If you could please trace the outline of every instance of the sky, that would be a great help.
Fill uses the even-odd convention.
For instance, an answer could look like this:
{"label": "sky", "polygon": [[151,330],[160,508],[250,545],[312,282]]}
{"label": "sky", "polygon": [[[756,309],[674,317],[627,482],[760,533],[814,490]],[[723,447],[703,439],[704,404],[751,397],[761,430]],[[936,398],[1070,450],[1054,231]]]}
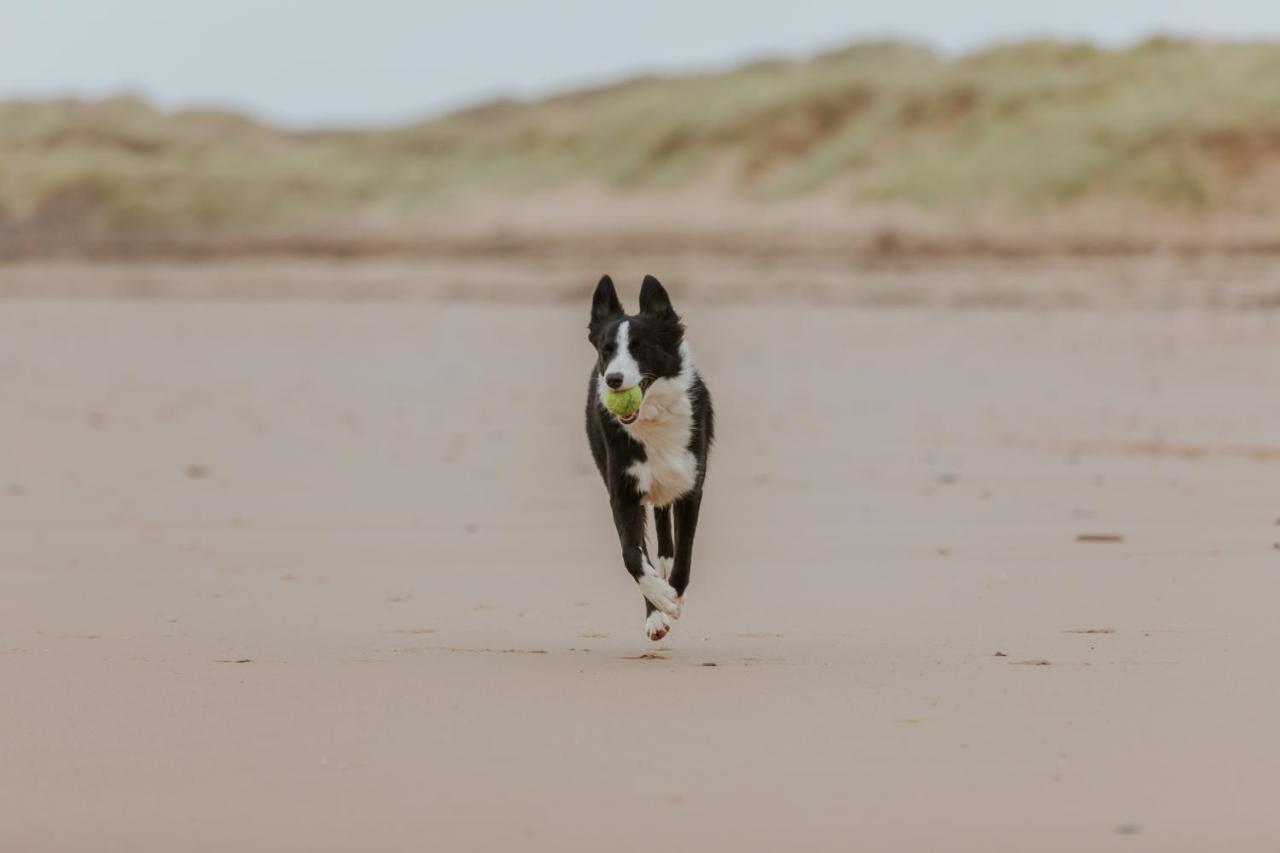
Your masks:
{"label": "sky", "polygon": [[824,0],[759,3],[749,0],[644,0],[620,4],[598,0],[419,0],[363,0],[341,3],[303,0],[0,0],[0,97],[64,95],[99,96],[126,91],[141,93],[166,107],[231,106],[291,126],[388,124],[430,115],[496,96],[533,96],[638,73],[720,68],[763,56],[801,56],[861,38],[896,36],[926,41],[952,54],[997,42],[1029,36],[1084,38],[1119,46],[1156,32],[1234,38],[1280,38],[1280,3],[1276,0],[977,0],[891,0],[872,3]]}

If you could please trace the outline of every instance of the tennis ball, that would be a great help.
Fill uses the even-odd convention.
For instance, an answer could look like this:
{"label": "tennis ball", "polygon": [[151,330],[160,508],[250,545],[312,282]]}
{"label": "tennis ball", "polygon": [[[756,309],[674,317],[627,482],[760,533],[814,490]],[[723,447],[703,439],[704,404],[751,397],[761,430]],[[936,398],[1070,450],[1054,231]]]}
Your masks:
{"label": "tennis ball", "polygon": [[629,417],[639,410],[643,397],[643,393],[639,386],[634,386],[628,389],[620,391],[605,391],[603,398],[604,405],[611,413],[623,417]]}

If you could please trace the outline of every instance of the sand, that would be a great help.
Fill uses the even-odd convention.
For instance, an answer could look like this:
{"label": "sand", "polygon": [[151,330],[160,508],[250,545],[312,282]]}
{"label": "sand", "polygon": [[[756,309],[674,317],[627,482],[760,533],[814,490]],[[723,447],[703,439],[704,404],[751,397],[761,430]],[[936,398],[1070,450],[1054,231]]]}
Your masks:
{"label": "sand", "polygon": [[413,851],[884,850],[917,851],[1274,850],[1280,835],[1276,600],[1280,589],[1280,313],[1200,310],[961,310],[683,304],[721,415],[686,613],[659,646],[642,637],[643,601],[622,569],[604,495],[582,436],[580,402],[590,362],[583,307],[407,301],[47,301],[0,302],[0,851]]}

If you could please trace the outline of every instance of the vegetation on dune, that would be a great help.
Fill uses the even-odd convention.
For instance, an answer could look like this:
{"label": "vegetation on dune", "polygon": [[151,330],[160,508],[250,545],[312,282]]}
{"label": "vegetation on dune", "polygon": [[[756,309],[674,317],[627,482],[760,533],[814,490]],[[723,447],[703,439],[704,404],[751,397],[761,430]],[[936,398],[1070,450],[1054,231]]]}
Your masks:
{"label": "vegetation on dune", "polygon": [[378,131],[291,132],[227,112],[160,112],[138,98],[0,103],[0,225],[169,229],[285,225],[405,213],[475,189],[521,192],[588,179],[620,191],[681,186],[725,168],[744,195],[765,199],[833,188],[859,203],[905,203],[950,213],[1023,214],[1101,200],[1195,213],[1256,215],[1271,210],[1280,175],[1280,44],[1151,40],[1122,51],[1055,42],[1015,43],[951,60],[909,43],[865,43],[803,61],[761,61],[727,72],[640,79],[531,102],[499,101],[403,128]]}

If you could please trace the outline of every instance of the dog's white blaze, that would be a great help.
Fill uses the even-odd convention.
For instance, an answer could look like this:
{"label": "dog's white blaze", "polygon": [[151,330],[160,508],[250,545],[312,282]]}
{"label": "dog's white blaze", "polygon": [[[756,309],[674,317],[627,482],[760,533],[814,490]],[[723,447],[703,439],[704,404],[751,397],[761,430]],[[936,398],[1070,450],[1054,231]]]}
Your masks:
{"label": "dog's white blaze", "polygon": [[634,462],[628,469],[644,502],[660,507],[667,506],[692,489],[697,478],[697,461],[689,446],[693,425],[692,388],[696,375],[692,353],[685,341],[681,346],[681,372],[674,377],[655,380],[647,389],[636,421],[624,426],[630,436],[645,446],[646,460]]}
{"label": "dog's white blaze", "polygon": [[[604,376],[613,373],[622,373],[623,380],[619,390],[629,389],[640,383],[641,378],[639,366],[631,354],[629,346],[629,321],[623,321],[619,325],[616,335],[616,352],[613,358],[604,370]],[[603,375],[601,381],[602,393],[609,388],[603,382]]]}

